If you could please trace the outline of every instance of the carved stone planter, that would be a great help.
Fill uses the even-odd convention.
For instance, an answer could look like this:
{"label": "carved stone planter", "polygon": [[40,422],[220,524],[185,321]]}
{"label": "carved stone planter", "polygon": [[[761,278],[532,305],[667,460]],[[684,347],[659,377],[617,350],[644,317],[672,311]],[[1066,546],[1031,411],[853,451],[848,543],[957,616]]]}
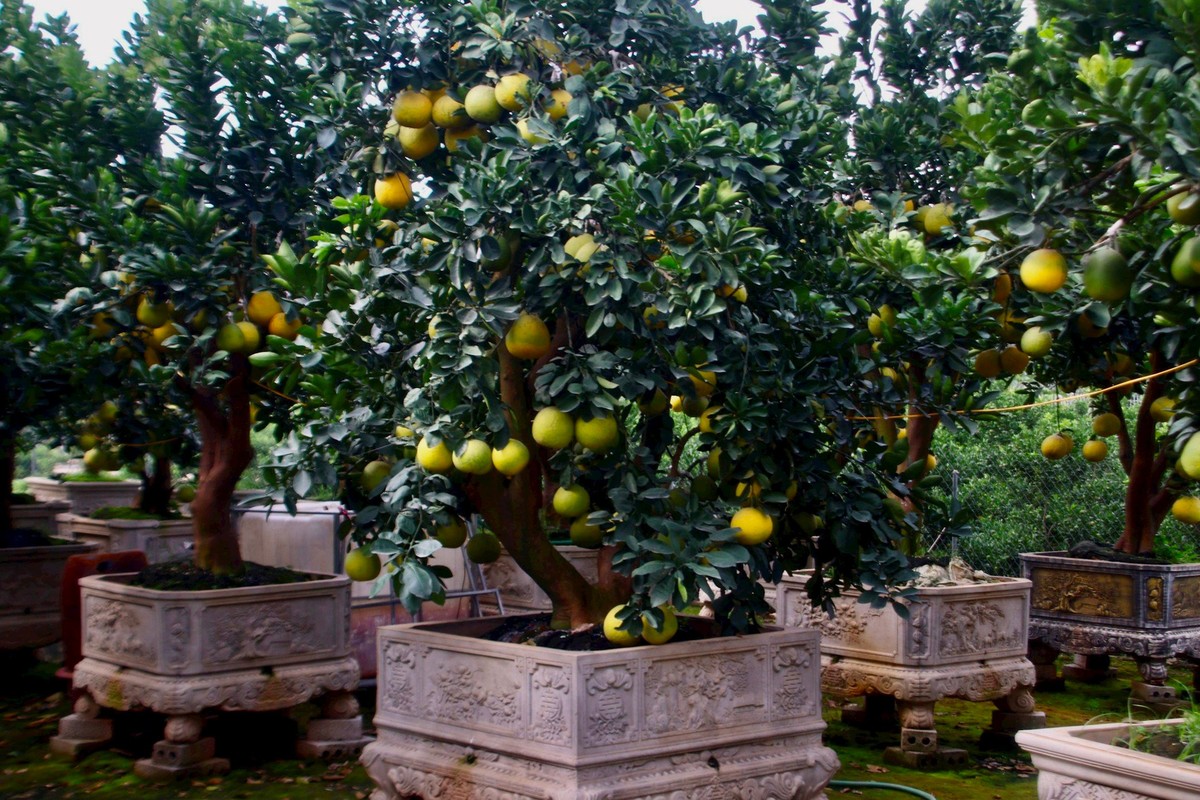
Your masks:
{"label": "carved stone planter", "polygon": [[149,563],[159,563],[180,556],[189,550],[194,540],[193,523],[190,518],[175,520],[98,520],[72,513],[58,515],[58,524],[60,535],[78,541],[96,543],[102,552],[115,552],[127,550],[139,550],[145,553]]}
{"label": "carved stone planter", "polygon": [[358,685],[359,668],[349,649],[350,580],[343,576],[328,576],[302,583],[202,591],[159,591],[129,585],[130,574],[85,577],[80,580],[83,614],[83,660],[74,668],[74,686],[88,695],[73,715],[60,722],[60,735],[53,743],[56,752],[74,755],[108,737],[96,735],[99,707],[118,710],[148,709],[168,715],[165,739],[156,745],[153,758],[138,762],[137,773],[153,778],[210,772],[228,767],[227,762],[214,758],[214,740],[201,737],[203,713],[215,711],[265,711],[287,709],[318,698],[324,714],[309,723],[307,740],[299,744],[302,756],[351,755],[365,743],[356,701],[351,693]]}
{"label": "carved stone planter", "polygon": [[[1044,714],[1036,712],[1032,691],[1035,668],[1025,656],[1030,583],[1022,579],[1000,579],[996,582],[919,588],[908,606],[909,616],[903,619],[891,605],[876,609],[858,601],[858,593],[848,593],[834,601],[836,614],[831,618],[810,606],[804,587],[805,577],[787,577],[779,584],[777,615],[788,627],[817,627],[821,632],[822,667],[821,684],[824,692],[843,698],[865,697],[866,711],[856,713],[862,722],[893,722],[898,713],[901,735],[900,746],[887,749],[885,759],[912,766],[935,767],[966,762],[966,751],[940,748],[934,718],[935,702],[946,697],[995,702],[997,708],[985,737],[1010,742],[1014,730],[1044,726]],[[847,718],[857,716],[852,708]]]}
{"label": "carved stone planter", "polygon": [[[1115,741],[1127,737],[1132,726],[1126,723],[1055,728],[1017,733],[1017,740],[1020,746],[1031,754],[1034,766],[1039,770],[1038,795],[1041,800],[1193,800],[1200,795],[1200,766],[1115,745]],[[1136,723],[1137,727],[1152,731],[1180,724],[1182,720],[1158,720]]]}
{"label": "carved stone planter", "polygon": [[[1135,699],[1152,703],[1169,703],[1175,699],[1175,689],[1167,685],[1167,658],[1175,657],[1200,662],[1200,564],[1133,564],[1070,557],[1064,552],[1021,554],[1023,575],[1033,583],[1030,616],[1030,656],[1038,666],[1038,683],[1057,679],[1054,662],[1060,652],[1072,653],[1081,658],[1127,655],[1136,659],[1143,681],[1132,686]],[[1085,673],[1077,667],[1073,674],[1082,677]]]}
{"label": "carved stone planter", "polygon": [[504,620],[484,619],[385,627],[379,632],[378,739],[364,750],[362,759],[378,788],[374,798],[493,798],[507,800],[626,800],[679,797],[818,799],[839,764],[835,753],[822,745],[821,700],[818,683],[818,636],[814,630],[774,630],[756,635],[591,652],[573,652],[475,639]]}
{"label": "carved stone planter", "polygon": [[[551,610],[551,601],[529,576],[516,563],[505,551],[497,561],[481,566],[488,587],[499,589],[505,612],[518,613]],[[561,545],[556,548],[588,581],[593,582],[598,578],[597,550],[567,545]],[[491,596],[483,596],[486,601]],[[489,608],[495,608],[493,603]]]}
{"label": "carved stone planter", "polygon": [[26,479],[27,487],[38,501],[56,501],[69,503],[69,510],[76,514],[86,515],[99,508],[110,506],[130,506],[135,502],[140,492],[140,483],[136,481],[64,481],[42,477],[31,477]]}
{"label": "carved stone planter", "polygon": [[32,529],[54,537],[58,534],[57,515],[69,510],[69,505],[63,501],[49,501],[12,506],[13,525],[15,529]]}
{"label": "carved stone planter", "polygon": [[0,651],[27,649],[42,647],[59,640],[62,632],[60,586],[67,559],[73,555],[88,553],[96,549],[96,545],[65,543],[55,545],[9,548],[0,548]]}

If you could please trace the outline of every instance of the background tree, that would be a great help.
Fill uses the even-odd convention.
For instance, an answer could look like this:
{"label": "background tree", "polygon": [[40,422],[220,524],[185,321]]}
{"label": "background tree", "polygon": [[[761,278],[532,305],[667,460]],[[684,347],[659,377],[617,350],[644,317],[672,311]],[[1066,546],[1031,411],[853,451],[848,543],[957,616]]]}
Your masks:
{"label": "background tree", "polygon": [[[477,1],[468,4],[418,3],[389,11],[379,29],[391,32],[397,19],[421,37],[393,38],[387,85],[370,87],[376,130],[351,165],[374,173],[374,203],[362,196],[339,202],[336,225],[305,258],[284,249],[270,259],[282,282],[324,322],[319,338],[293,344],[274,341],[275,381],[304,387],[308,400],[294,409],[297,436],[277,453],[289,503],[316,484],[339,485],[355,514],[352,537],[383,558],[406,606],[441,597],[444,574],[427,563],[441,545],[461,542],[460,523],[478,513],[488,529],[468,542],[468,556],[485,561],[503,547],[551,598],[560,625],[598,622],[614,604],[636,597],[620,618],[630,633],[662,628],[668,608],[715,596],[719,615],[737,629],[752,627],[765,609],[759,584],[812,555],[832,576],[813,583],[814,595],[864,576],[871,591],[903,573],[875,467],[879,454],[858,449],[843,417],[858,412],[845,358],[854,334],[843,297],[826,295],[832,228],[821,215],[831,181],[829,163],[846,147],[846,130],[836,110],[844,88],[816,52],[820,16],[767,4],[778,39],[758,52],[730,26],[707,26],[686,4],[653,0],[629,8],[570,2],[554,6]],[[569,529],[575,542],[599,546],[600,581],[592,586],[550,545],[551,534]],[[820,512],[828,523],[817,533],[810,521]],[[319,24],[308,28],[321,52]]]}
{"label": "background tree", "polygon": [[[1176,3],[1090,5],[1054,2],[1038,4],[1042,24],[1008,60],[1009,73],[993,75],[977,96],[956,101],[957,143],[981,160],[962,190],[979,216],[998,236],[988,251],[989,262],[1013,276],[1016,288],[1005,301],[1007,318],[1022,332],[1021,346],[1033,359],[1034,387],[1069,392],[1084,388],[1109,389],[1130,377],[1161,373],[1192,360],[1200,343],[1194,308],[1200,279],[1193,248],[1200,199],[1193,193],[1200,175],[1193,118],[1200,87],[1195,72],[1197,20],[1189,7]],[[1105,458],[1104,437],[1116,436],[1116,455],[1128,475],[1124,526],[1115,548],[1130,553],[1151,553],[1159,525],[1186,486],[1184,477],[1200,475],[1196,464],[1176,460],[1186,436],[1196,428],[1196,370],[1188,368],[1137,384],[1142,399],[1131,418],[1120,399],[1128,387],[1096,397],[1095,443],[1087,442],[1084,457]],[[1072,439],[1048,439],[1042,450],[1051,458],[1065,457],[1075,445]]]}

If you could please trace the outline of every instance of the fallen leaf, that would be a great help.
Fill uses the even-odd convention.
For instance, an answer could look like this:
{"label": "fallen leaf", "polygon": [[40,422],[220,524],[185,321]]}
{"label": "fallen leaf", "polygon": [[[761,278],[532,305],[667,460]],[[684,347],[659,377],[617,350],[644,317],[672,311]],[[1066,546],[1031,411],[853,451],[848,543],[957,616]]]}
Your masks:
{"label": "fallen leaf", "polygon": [[865,770],[869,773],[874,774],[886,774],[890,772],[888,768],[878,765],[867,765]]}

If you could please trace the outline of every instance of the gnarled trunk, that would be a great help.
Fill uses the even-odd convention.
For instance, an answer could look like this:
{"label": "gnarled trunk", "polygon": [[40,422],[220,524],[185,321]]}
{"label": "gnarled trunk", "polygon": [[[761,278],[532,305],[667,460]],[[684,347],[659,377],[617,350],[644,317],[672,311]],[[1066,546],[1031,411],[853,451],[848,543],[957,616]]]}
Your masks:
{"label": "gnarled trunk", "polygon": [[148,466],[142,474],[140,507],[142,511],[164,517],[170,513],[170,503],[172,494],[171,463],[168,458],[154,456],[152,460],[152,465]]}
{"label": "gnarled trunk", "polygon": [[195,562],[199,567],[221,574],[235,573],[243,567],[236,530],[231,513],[231,505],[238,480],[254,458],[250,439],[249,366],[244,356],[233,355],[231,367],[233,376],[220,393],[212,394],[197,388],[192,389],[193,405],[198,419],[201,442],[201,458],[196,493],[191,505],[195,543]]}
{"label": "gnarled trunk", "polygon": [[[1161,507],[1156,510],[1154,500],[1159,491],[1166,464],[1165,454],[1161,453],[1156,434],[1156,423],[1151,413],[1151,406],[1162,394],[1162,384],[1157,378],[1146,382],[1145,392],[1138,412],[1131,441],[1126,431],[1122,446],[1122,462],[1127,464],[1128,482],[1125,501],[1125,529],[1114,546],[1116,550],[1133,554],[1152,554],[1157,531],[1165,514]],[[1158,372],[1160,360],[1157,353],[1151,353],[1151,369]]]}

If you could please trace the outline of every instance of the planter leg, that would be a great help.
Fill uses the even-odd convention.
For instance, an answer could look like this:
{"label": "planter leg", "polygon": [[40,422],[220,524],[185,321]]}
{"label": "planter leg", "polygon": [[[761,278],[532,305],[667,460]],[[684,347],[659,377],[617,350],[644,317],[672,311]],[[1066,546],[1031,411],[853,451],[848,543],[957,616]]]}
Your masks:
{"label": "planter leg", "polygon": [[1116,671],[1111,665],[1111,657],[1106,654],[1092,655],[1076,654],[1072,663],[1064,666],[1062,671],[1064,678],[1086,683],[1100,683],[1115,677]]}
{"label": "planter leg", "polygon": [[874,693],[864,695],[862,705],[856,705],[849,702],[842,707],[841,716],[843,723],[868,730],[894,730],[898,723],[895,698],[890,695]]}
{"label": "planter leg", "polygon": [[901,746],[887,748],[884,753],[884,761],[919,769],[936,769],[965,764],[969,754],[964,750],[958,749],[940,748],[934,720],[934,701],[908,701],[900,700],[896,703],[901,729]]}
{"label": "planter leg", "polygon": [[1147,706],[1157,711],[1170,711],[1180,703],[1175,687],[1166,685],[1168,672],[1165,658],[1134,657],[1143,681],[1133,681],[1131,685],[1131,698],[1135,703]]}
{"label": "planter leg", "polygon": [[1028,658],[1035,666],[1035,680],[1036,688],[1040,691],[1062,691],[1065,687],[1064,677],[1059,676],[1056,665],[1056,661],[1060,653],[1058,649],[1041,640],[1031,640],[1028,645]]}
{"label": "planter leg", "polygon": [[113,737],[113,720],[99,718],[100,707],[86,691],[75,700],[73,713],[61,719],[59,725],[58,735],[50,739],[50,749],[53,754],[73,760],[77,760],[92,752],[105,748]]}
{"label": "planter leg", "polygon": [[993,701],[997,708],[993,713],[991,727],[983,731],[980,741],[982,745],[997,748],[1016,748],[1015,735],[1018,731],[1046,727],[1045,712],[1035,711],[1035,701],[1031,687],[1023,686],[1014,690],[1009,694]]}
{"label": "planter leg", "polygon": [[137,761],[134,768],[135,774],[146,779],[163,781],[219,774],[229,772],[230,766],[228,759],[215,757],[215,740],[211,737],[201,737],[204,725],[204,717],[198,714],[168,716],[164,732],[165,738],[154,745],[151,758]]}
{"label": "planter leg", "polygon": [[353,760],[372,739],[363,735],[363,724],[358,701],[352,692],[331,692],[320,700],[321,715],[309,721],[305,737],[296,744],[298,757],[309,759]]}

